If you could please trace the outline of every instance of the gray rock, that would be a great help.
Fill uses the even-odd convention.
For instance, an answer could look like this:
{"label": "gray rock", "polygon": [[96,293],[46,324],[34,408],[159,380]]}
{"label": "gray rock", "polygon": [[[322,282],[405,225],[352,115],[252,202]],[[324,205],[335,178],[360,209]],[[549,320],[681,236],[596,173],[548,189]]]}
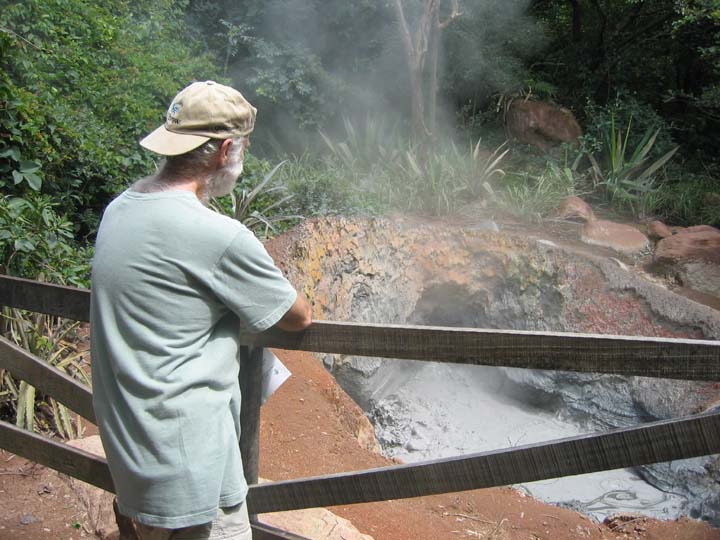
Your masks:
{"label": "gray rock", "polygon": [[27,525],[35,523],[42,521],[41,520],[33,515],[29,514],[25,514],[21,516],[19,521],[21,525]]}

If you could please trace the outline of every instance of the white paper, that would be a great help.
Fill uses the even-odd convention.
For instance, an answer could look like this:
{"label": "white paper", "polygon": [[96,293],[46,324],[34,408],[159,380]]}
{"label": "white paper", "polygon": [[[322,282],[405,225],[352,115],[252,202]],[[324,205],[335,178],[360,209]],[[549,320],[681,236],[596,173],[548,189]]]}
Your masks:
{"label": "white paper", "polygon": [[287,368],[269,349],[265,348],[263,352],[262,367],[262,390],[261,403],[264,403],[289,377],[291,373]]}

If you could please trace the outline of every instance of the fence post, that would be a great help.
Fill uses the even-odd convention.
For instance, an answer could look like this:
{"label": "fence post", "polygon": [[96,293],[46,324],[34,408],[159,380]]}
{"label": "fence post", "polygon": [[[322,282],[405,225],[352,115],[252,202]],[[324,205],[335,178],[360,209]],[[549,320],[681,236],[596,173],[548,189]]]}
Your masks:
{"label": "fence post", "polygon": [[[263,348],[242,346],[240,350],[240,367],[241,411],[240,420],[241,428],[240,447],[245,477],[248,484],[257,484],[259,475],[259,451],[260,415],[262,388],[262,368]],[[251,515],[251,522],[257,522],[257,515]]]}

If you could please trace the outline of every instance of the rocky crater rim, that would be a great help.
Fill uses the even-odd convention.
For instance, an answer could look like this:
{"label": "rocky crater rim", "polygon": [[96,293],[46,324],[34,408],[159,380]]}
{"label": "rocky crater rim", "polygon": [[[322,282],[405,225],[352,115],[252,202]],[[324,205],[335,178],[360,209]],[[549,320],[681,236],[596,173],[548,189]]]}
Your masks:
{"label": "rocky crater rim", "polygon": [[[460,327],[717,340],[720,336],[720,313],[672,292],[635,268],[613,258],[582,253],[525,235],[388,219],[322,218],[308,221],[272,243],[270,249],[289,277],[313,301],[316,318],[344,321]],[[450,455],[479,450],[465,440],[443,449],[431,442],[460,433],[451,421],[462,417],[433,404],[428,396],[441,380],[467,393],[500,391],[493,398],[495,406],[510,404],[558,415],[597,430],[632,425],[657,419],[677,417],[707,409],[719,398],[717,384],[589,374],[467,366],[428,367],[429,363],[326,355],[322,360],[350,396],[373,417],[383,450],[401,449],[405,456],[437,457],[436,451]],[[717,491],[719,460],[712,456],[684,465],[654,467],[644,475],[662,489],[679,490],[688,502],[682,513],[720,523],[720,498]],[[478,414],[468,410],[467,421]]]}

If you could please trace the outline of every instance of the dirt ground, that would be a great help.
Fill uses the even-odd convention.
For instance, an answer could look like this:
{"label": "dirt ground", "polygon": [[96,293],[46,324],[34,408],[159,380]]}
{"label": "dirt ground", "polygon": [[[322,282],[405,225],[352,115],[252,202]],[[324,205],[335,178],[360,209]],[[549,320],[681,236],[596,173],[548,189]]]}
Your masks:
{"label": "dirt ground", "polygon": [[[633,539],[662,540],[720,540],[720,530],[692,520],[664,522],[638,516],[626,516],[608,524],[599,524],[575,512],[541,503],[511,488],[500,488],[378,503],[333,507],[332,511],[352,521],[357,528],[379,540],[442,540],[449,539],[524,540]],[[308,353],[275,351],[294,374],[263,407],[261,431],[261,476],[274,480],[280,480],[388,465],[392,462],[361,446],[354,434],[363,426],[362,412],[337,385],[318,360]],[[15,456],[0,452],[0,540],[73,540],[93,537],[93,528],[84,509],[66,481],[53,472]],[[87,433],[95,431],[89,425]]]}

